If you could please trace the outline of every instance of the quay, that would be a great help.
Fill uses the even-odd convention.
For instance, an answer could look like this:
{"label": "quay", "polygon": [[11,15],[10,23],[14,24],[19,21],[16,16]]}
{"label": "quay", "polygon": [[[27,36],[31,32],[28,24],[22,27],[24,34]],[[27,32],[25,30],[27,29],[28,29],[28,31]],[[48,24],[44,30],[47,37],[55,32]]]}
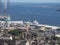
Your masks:
{"label": "quay", "polygon": [[10,29],[8,30],[19,29],[26,29],[26,25],[28,24],[30,29],[33,30],[38,30],[36,29],[41,30],[53,30],[60,29],[60,27],[57,26],[53,26],[41,24],[38,23],[38,24],[34,22],[31,22],[27,23],[29,22],[17,21],[12,21],[6,22],[4,21],[0,21],[0,27],[3,31],[3,29],[8,29],[6,30]]}

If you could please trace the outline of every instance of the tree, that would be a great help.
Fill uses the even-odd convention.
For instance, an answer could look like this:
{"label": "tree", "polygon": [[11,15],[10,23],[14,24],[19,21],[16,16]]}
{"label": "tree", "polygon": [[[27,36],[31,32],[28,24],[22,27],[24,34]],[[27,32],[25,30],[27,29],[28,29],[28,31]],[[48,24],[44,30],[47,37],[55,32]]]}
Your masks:
{"label": "tree", "polygon": [[9,31],[8,33],[13,35],[16,36],[20,35],[22,32],[18,30],[12,30],[14,31]]}

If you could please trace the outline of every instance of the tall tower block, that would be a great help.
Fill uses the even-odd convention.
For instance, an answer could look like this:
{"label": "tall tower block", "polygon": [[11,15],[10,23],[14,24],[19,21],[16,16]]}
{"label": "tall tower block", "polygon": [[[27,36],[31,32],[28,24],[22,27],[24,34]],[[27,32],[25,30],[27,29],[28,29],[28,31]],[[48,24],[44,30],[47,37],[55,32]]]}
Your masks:
{"label": "tall tower block", "polygon": [[7,5],[8,17],[10,14],[10,0],[7,0]]}
{"label": "tall tower block", "polygon": [[6,14],[7,8],[7,0],[4,0],[4,16],[8,15]]}
{"label": "tall tower block", "polygon": [[10,21],[11,20],[10,17],[10,12],[9,5],[10,7],[9,2],[11,1],[7,0],[3,0],[4,6],[4,12],[2,16],[2,0],[0,0],[0,21]]}
{"label": "tall tower block", "polygon": [[6,19],[6,21],[10,21],[10,12],[9,5],[10,7],[9,2],[11,1],[8,0],[4,0],[4,15]]}
{"label": "tall tower block", "polygon": [[0,0],[0,17],[2,14],[2,0]]}
{"label": "tall tower block", "polygon": [[11,20],[10,15],[10,0],[7,0],[7,8],[8,14],[7,14],[9,22]]}

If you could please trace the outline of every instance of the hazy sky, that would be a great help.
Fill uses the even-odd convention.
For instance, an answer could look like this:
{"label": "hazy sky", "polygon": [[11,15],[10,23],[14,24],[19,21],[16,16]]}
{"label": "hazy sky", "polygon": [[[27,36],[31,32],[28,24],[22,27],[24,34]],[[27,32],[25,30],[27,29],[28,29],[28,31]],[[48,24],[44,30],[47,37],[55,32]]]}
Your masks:
{"label": "hazy sky", "polygon": [[[10,2],[60,2],[60,0],[10,0]],[[5,0],[1,0],[3,1]]]}
{"label": "hazy sky", "polygon": [[12,2],[60,2],[60,0],[9,0]]}

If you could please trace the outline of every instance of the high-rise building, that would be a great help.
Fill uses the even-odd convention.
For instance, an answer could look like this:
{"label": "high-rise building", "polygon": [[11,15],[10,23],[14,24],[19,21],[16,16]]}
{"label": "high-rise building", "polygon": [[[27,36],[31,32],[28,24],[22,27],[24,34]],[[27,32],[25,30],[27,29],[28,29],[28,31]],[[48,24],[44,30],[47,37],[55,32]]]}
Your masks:
{"label": "high-rise building", "polygon": [[2,0],[0,0],[0,21],[10,21],[10,17],[9,6],[9,0],[4,0],[4,15],[2,15]]}

